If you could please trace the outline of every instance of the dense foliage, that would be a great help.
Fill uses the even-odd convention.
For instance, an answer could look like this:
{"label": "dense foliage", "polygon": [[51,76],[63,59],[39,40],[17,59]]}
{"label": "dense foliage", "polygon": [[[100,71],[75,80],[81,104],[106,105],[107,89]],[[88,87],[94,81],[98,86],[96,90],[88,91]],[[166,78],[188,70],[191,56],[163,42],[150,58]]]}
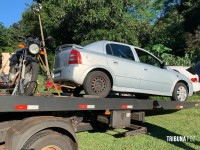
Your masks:
{"label": "dense foliage", "polygon": [[[48,45],[52,50],[52,54],[56,46],[65,43],[74,43],[82,45],[99,40],[111,40],[130,44],[145,48],[161,58],[169,64],[172,65],[191,65],[199,60],[200,44],[200,0],[154,0],[150,1],[142,0],[77,0],[79,1],[71,0],[39,0],[42,4],[41,16],[44,28],[45,37],[52,35],[56,40],[55,42]],[[31,7],[24,12],[19,23],[27,28],[23,32],[24,35],[32,35],[36,37],[40,37],[39,27],[37,15],[36,15],[31,11],[35,4],[35,0]],[[0,25],[0,52],[5,51],[15,51],[17,43],[13,36],[18,33],[11,27],[6,29],[1,22]]]}
{"label": "dense foliage", "polygon": [[5,52],[12,52],[14,48],[15,50],[17,47],[17,45],[18,41],[17,43],[16,38],[17,37],[13,36],[18,34],[17,31],[16,31],[11,28],[5,28],[1,22],[0,25],[0,53]]}

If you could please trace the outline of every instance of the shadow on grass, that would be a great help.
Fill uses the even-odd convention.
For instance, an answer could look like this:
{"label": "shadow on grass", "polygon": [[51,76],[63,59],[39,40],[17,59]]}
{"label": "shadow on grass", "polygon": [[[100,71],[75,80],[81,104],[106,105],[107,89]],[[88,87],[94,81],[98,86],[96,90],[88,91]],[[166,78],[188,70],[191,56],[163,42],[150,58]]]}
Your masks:
{"label": "shadow on grass", "polygon": [[161,110],[153,110],[155,111],[150,110],[146,110],[145,113],[145,117],[148,116],[153,116],[160,115],[164,115],[174,113],[179,111],[181,110],[165,110],[159,109]]}
{"label": "shadow on grass", "polygon": [[[143,126],[147,127],[148,131],[147,135],[148,133],[148,135],[158,139],[160,139],[166,142],[168,142],[167,139],[167,136],[191,136],[189,135],[181,135],[170,131],[162,127],[158,126],[154,124],[146,123],[144,123]],[[185,144],[188,142],[192,143],[198,146],[200,146],[200,141],[192,141],[188,140],[187,142],[169,142],[169,143],[183,149],[192,150],[194,149],[195,150],[195,149]]]}
{"label": "shadow on grass", "polygon": [[[188,140],[184,142],[171,142],[167,141],[167,136],[174,136],[178,137],[183,136],[191,136],[189,135],[183,135],[175,133],[164,128],[156,125],[155,124],[145,123],[136,123],[139,125],[147,128],[147,135],[151,136],[158,139],[163,140],[163,141],[171,144],[179,148],[184,149],[191,150],[195,150],[195,149],[187,145],[188,142],[198,146],[200,146],[200,141],[195,140],[193,141]],[[107,134],[112,136],[116,138],[124,138],[124,131],[120,132],[120,131],[109,129],[111,130],[115,133],[113,134],[111,134],[107,132],[108,130],[108,128],[104,128],[106,127],[102,128],[97,128],[94,130],[89,132],[98,132]],[[138,138],[140,138],[139,136]]]}
{"label": "shadow on grass", "polygon": [[[163,140],[163,141],[171,144],[176,146],[177,147],[184,149],[191,150],[195,150],[195,149],[185,144],[189,142],[198,146],[200,146],[200,141],[199,141],[193,140],[195,141],[190,140],[190,139],[184,142],[176,141],[178,142],[173,142],[167,141],[167,136],[172,136],[170,137],[174,136],[172,137],[177,136],[175,137],[185,136],[191,136],[189,135],[181,135],[170,131],[162,127],[155,125],[156,124],[145,123],[141,124],[141,122],[139,125],[147,128],[147,135],[151,136],[158,139]],[[123,132],[121,135],[120,132],[116,132],[116,133],[120,133],[118,134],[112,135],[116,138],[120,138],[124,137],[124,136]]]}

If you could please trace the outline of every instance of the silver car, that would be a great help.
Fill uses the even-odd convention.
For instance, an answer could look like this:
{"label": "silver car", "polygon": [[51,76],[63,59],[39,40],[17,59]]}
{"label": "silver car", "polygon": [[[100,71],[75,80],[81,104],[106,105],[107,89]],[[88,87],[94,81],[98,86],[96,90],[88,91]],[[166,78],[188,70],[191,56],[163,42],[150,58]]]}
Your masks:
{"label": "silver car", "polygon": [[108,41],[99,41],[90,44],[83,47],[76,45],[72,44],[68,44],[59,46],[56,50],[55,65],[53,73],[53,78],[55,82],[61,82],[63,85],[63,92],[71,90],[69,89],[74,89],[74,92],[79,92],[82,88],[89,95],[97,95],[100,97],[107,97],[110,91],[126,93],[134,93],[136,97],[154,95],[168,96],[177,101],[186,101],[188,97],[193,94],[193,90],[191,81],[186,77],[179,73],[167,68],[164,63],[152,54],[145,50],[131,45],[116,42]]}

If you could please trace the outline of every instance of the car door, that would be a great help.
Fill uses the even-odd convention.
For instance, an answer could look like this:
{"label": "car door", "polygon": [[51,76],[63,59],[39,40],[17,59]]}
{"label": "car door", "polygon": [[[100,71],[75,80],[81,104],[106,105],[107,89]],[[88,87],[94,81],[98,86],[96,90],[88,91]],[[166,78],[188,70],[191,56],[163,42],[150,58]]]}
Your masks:
{"label": "car door", "polygon": [[140,69],[135,60],[132,50],[130,46],[117,44],[113,43],[110,43],[106,45],[107,61],[109,68],[114,72],[116,79],[116,85],[120,87],[133,88],[139,88],[141,73]]}
{"label": "car door", "polygon": [[142,74],[140,88],[141,89],[153,91],[164,92],[168,92],[170,91],[174,81],[174,77],[173,73],[172,73],[166,69],[161,67],[161,63],[163,63],[154,56],[148,52],[144,50],[136,48],[135,49],[137,54],[141,65]]}

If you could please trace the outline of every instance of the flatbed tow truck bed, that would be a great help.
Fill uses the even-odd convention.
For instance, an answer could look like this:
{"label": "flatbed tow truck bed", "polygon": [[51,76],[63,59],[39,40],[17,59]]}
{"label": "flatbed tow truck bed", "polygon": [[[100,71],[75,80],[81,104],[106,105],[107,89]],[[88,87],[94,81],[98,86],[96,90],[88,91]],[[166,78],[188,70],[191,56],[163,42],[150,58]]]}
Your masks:
{"label": "flatbed tow truck bed", "polygon": [[92,96],[80,97],[67,97],[45,96],[34,96],[30,97],[20,96],[0,96],[0,150],[37,149],[42,149],[46,150],[51,149],[75,150],[78,149],[78,143],[75,132],[91,130],[98,126],[97,124],[106,124],[110,127],[115,128],[126,128],[130,130],[126,132],[125,131],[124,136],[130,136],[142,133],[147,133],[147,128],[133,124],[132,125],[132,120],[144,122],[145,115],[144,111],[151,111],[153,112],[159,110],[165,111],[170,110],[178,110],[200,106],[200,102],[181,102],[175,101],[149,100],[138,100],[140,99],[122,97],[118,98],[96,98]]}
{"label": "flatbed tow truck bed", "polygon": [[159,109],[170,110],[187,108],[191,108],[196,106],[200,106],[198,102],[182,102],[174,101],[152,100],[143,100],[131,98],[91,98],[66,97],[62,97],[40,96],[29,97],[21,96],[0,96],[0,112],[13,112],[26,111],[24,112],[31,111],[69,111],[90,110],[144,110],[150,110]]}

